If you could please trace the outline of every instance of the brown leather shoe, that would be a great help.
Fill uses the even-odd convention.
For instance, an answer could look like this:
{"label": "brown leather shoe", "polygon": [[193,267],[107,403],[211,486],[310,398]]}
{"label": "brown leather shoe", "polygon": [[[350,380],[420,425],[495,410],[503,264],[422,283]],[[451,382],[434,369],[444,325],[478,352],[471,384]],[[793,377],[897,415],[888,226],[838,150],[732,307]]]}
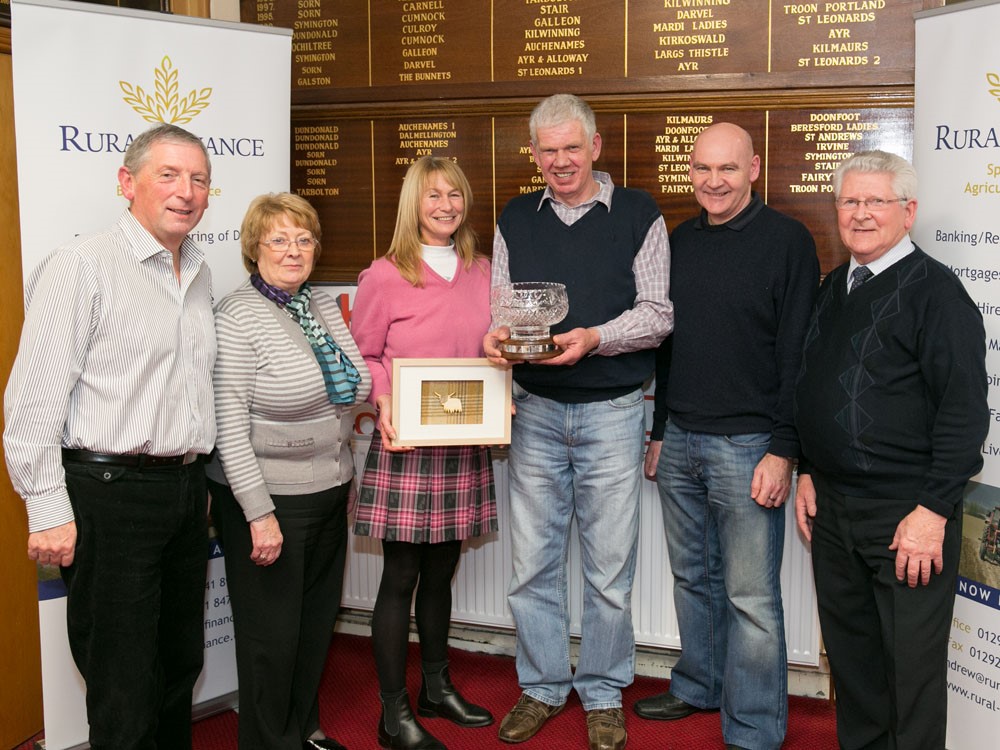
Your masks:
{"label": "brown leather shoe", "polygon": [[526,741],[535,735],[549,718],[556,715],[563,709],[565,704],[554,706],[541,702],[523,693],[518,701],[501,723],[498,734],[501,741],[509,743],[518,743]]}
{"label": "brown leather shoe", "polygon": [[622,708],[608,708],[606,709],[597,709],[586,712],[586,717],[588,730],[589,750],[621,750],[625,747],[627,739],[624,714]]}

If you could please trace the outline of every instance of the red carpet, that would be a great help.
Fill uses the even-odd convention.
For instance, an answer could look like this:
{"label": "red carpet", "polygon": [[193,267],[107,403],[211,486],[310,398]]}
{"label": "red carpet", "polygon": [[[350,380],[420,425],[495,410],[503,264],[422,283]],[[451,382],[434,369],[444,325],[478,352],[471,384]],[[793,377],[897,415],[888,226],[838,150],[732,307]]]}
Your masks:
{"label": "red carpet", "polygon": [[[321,719],[324,730],[352,750],[377,750],[378,692],[369,638],[337,634],[330,650],[321,691]],[[516,747],[497,740],[498,722],[521,695],[512,658],[472,653],[453,649],[450,654],[452,679],[467,698],[490,709],[498,721],[493,726],[479,729],[463,729],[443,719],[421,719],[425,727],[451,750],[473,750]],[[677,722],[647,722],[630,713],[634,700],[666,690],[667,681],[641,677],[624,693],[629,750],[720,750],[724,749],[718,713],[698,714]],[[828,701],[791,697],[785,750],[837,750],[833,707]],[[574,692],[565,711],[550,720],[532,740],[517,746],[529,750],[585,750],[587,743],[584,713]],[[194,727],[194,750],[236,750],[237,717],[232,711],[198,722]],[[411,700],[415,703],[420,684],[418,649],[411,643],[408,677]]]}
{"label": "red carpet", "polygon": [[[377,750],[378,693],[369,638],[337,634],[329,653],[321,691],[321,720],[325,730],[351,750]],[[451,676],[467,698],[490,709],[498,720],[493,726],[479,729],[463,729],[443,719],[424,719],[424,726],[451,750],[511,749],[515,747],[497,740],[498,723],[520,696],[513,659],[451,649]],[[627,750],[720,750],[724,749],[718,713],[698,714],[677,722],[649,722],[632,715],[630,705],[637,699],[664,691],[668,682],[639,676],[624,694],[628,739]],[[784,750],[837,750],[834,709],[828,701],[796,697],[789,698],[789,721]],[[537,736],[517,747],[527,750],[585,750],[587,743],[584,713],[574,692],[565,711],[550,720]],[[229,711],[194,724],[194,750],[237,750],[237,714]],[[408,678],[411,700],[415,703],[420,685],[419,656],[416,644],[411,644]],[[33,750],[33,743],[26,743],[15,750]]]}

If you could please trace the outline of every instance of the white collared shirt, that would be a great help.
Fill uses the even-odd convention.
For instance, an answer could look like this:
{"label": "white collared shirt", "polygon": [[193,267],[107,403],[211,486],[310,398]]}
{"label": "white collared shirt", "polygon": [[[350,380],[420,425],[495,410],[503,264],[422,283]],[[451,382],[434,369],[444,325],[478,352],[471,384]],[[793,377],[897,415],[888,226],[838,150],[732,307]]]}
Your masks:
{"label": "white collared shirt", "polygon": [[915,250],[915,246],[907,233],[896,245],[877,259],[866,264],[861,264],[852,256],[849,262],[846,285],[849,293],[853,271],[861,265],[865,265],[871,272],[873,278]]}
{"label": "white collared shirt", "polygon": [[143,453],[164,456],[211,452],[216,432],[212,379],[216,351],[210,271],[199,248],[187,237],[181,245],[180,282],[175,274],[172,255],[126,209],[114,227],[100,233],[79,237],[49,255],[33,272],[26,287],[26,314],[18,352],[6,390],[4,448],[14,489],[26,502],[31,533],[75,520],[65,485],[61,447],[111,454]]}

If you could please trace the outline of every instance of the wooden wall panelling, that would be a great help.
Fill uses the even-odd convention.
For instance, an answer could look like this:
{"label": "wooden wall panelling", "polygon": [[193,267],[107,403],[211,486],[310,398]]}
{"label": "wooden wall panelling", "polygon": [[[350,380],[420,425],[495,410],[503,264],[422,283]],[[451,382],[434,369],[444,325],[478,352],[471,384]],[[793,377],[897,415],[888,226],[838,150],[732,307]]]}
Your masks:
{"label": "wooden wall panelling", "polygon": [[[0,483],[0,599],[3,603],[3,614],[0,620],[0,675],[0,747],[13,747],[40,731],[43,725],[36,565],[27,559],[27,521],[23,501],[15,494],[4,469]],[[4,272],[0,279],[0,291],[7,302],[0,310],[0,384],[5,387],[18,346],[23,318],[23,292],[14,126],[10,28],[0,28],[0,129],[5,135],[0,142],[0,246],[2,250]]]}
{"label": "wooden wall panelling", "polygon": [[425,0],[370,3],[366,0],[241,0],[241,18],[245,21],[295,28],[292,81],[295,104],[395,101],[417,101],[428,98],[541,97],[557,88],[581,94],[635,94],[673,91],[774,89],[808,86],[858,86],[913,83],[913,12],[942,5],[942,0],[829,0],[789,3],[772,0],[665,0],[653,2],[594,0]]}
{"label": "wooden wall panelling", "polygon": [[803,221],[814,234],[824,275],[849,257],[841,245],[833,203],[832,173],[849,154],[878,148],[896,153],[908,159],[912,157],[913,108],[888,108],[873,106],[840,108],[779,110],[769,113],[769,150],[764,177],[767,202],[775,208]]}
{"label": "wooden wall panelling", "polygon": [[[242,20],[293,27],[293,189],[317,203],[328,239],[317,273],[325,281],[354,282],[357,272],[387,248],[394,223],[399,180],[412,159],[426,152],[455,157],[469,176],[475,196],[474,225],[487,249],[497,214],[512,195],[543,185],[527,151],[527,116],[538,99],[558,91],[578,92],[594,106],[605,149],[596,168],[608,170],[617,183],[644,188],[656,196],[670,228],[697,211],[686,175],[687,152],[700,126],[727,119],[748,127],[763,161],[756,188],[770,204],[803,220],[815,233],[824,272],[845,258],[836,233],[828,192],[830,167],[858,149],[881,147],[909,156],[912,131],[913,65],[913,11],[942,4],[941,0],[831,0],[782,4],[767,0],[664,0],[658,3],[597,0],[425,0],[372,3],[361,0],[241,0]],[[326,124],[340,129],[338,164],[321,174],[317,161],[331,162],[294,135]]]}
{"label": "wooden wall panelling", "polygon": [[[620,100],[592,99],[604,148],[595,168],[610,172],[616,183],[646,189],[657,199],[669,229],[697,212],[686,167],[696,133],[713,122],[732,121],[749,130],[762,161],[761,175],[754,187],[768,203],[806,223],[815,235],[824,274],[846,258],[836,230],[829,179],[835,166],[848,154],[878,146],[910,157],[912,125],[912,94],[907,90],[815,99],[799,96],[765,100],[759,97],[741,101],[735,97],[706,99],[693,109],[673,98],[649,99],[640,106],[623,106]],[[517,113],[448,116],[443,108],[406,117],[384,113],[361,120],[329,108],[294,114],[292,187],[313,202],[323,219],[324,253],[317,266],[317,278],[352,284],[360,270],[387,249],[394,225],[399,186],[409,164],[424,151],[455,158],[469,177],[475,200],[471,218],[485,250],[489,249],[496,218],[510,197],[545,186],[527,148],[529,102]],[[447,108],[452,115],[466,105],[458,104]],[[328,137],[326,150],[315,139]]]}

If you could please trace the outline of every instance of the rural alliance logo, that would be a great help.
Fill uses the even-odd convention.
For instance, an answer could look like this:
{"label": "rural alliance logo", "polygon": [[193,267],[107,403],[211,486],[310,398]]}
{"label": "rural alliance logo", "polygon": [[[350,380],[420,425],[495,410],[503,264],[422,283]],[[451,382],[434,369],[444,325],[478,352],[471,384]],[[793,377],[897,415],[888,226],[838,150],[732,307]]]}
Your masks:
{"label": "rural alliance logo", "polygon": [[989,93],[1000,102],[1000,75],[989,71],[986,75],[986,80],[990,86]]}
{"label": "rural alliance logo", "polygon": [[200,89],[193,89],[185,96],[181,97],[178,72],[174,67],[169,56],[164,56],[159,67],[154,69],[154,93],[149,93],[140,85],[134,85],[125,81],[119,81],[119,86],[124,94],[123,99],[144,120],[151,123],[163,123],[182,125],[190,122],[209,106],[213,89],[209,87]]}
{"label": "rural alliance logo", "polygon": [[[122,100],[147,123],[166,123],[180,126],[187,125],[210,106],[214,91],[213,87],[193,88],[185,95],[181,95],[180,76],[170,57],[166,54],[154,70],[154,82],[152,90],[148,91],[141,85],[119,79],[118,84],[123,95]],[[124,154],[135,137],[133,132],[89,131],[72,124],[59,124],[60,137],[59,151],[77,153],[113,153]],[[262,137],[198,134],[211,157],[261,158],[265,156],[265,141]]]}
{"label": "rural alliance logo", "polygon": [[[934,127],[934,151],[950,151],[1000,149],[1000,127],[994,124],[985,124],[969,127],[954,127],[947,124],[939,124]],[[1000,182],[976,184],[969,183],[964,192],[977,196],[982,192],[995,194],[1000,193]],[[987,84],[986,92],[1000,103],[1000,74],[993,72],[985,72],[985,80]],[[995,177],[991,172],[988,176]]]}

